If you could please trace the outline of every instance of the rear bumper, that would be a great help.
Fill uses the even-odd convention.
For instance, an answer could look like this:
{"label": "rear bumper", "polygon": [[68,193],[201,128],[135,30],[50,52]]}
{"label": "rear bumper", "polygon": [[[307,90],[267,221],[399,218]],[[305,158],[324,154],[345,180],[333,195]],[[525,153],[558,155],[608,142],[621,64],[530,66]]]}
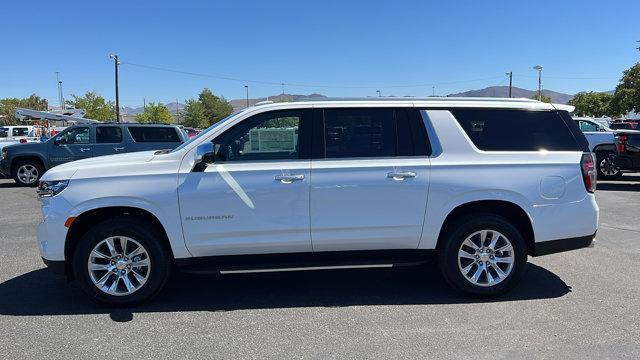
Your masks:
{"label": "rear bumper", "polygon": [[595,239],[596,233],[588,236],[564,239],[555,240],[540,242],[535,243],[533,252],[532,256],[539,256],[562,252],[584,248],[593,246]]}

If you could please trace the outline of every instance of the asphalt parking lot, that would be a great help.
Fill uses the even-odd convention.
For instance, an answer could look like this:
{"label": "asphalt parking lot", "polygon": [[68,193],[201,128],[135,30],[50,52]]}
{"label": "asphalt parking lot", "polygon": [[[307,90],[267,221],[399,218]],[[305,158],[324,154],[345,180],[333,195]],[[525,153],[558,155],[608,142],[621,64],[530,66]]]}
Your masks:
{"label": "asphalt parking lot", "polygon": [[622,181],[599,183],[597,198],[602,213],[596,247],[532,259],[522,284],[507,296],[489,301],[479,301],[458,296],[450,291],[433,265],[415,268],[214,276],[180,274],[174,276],[165,292],[150,305],[124,310],[105,309],[91,303],[76,287],[49,273],[40,260],[35,241],[35,228],[40,216],[34,188],[16,188],[10,180],[0,180],[0,358],[122,358],[459,358],[640,358],[640,176],[625,175]]}

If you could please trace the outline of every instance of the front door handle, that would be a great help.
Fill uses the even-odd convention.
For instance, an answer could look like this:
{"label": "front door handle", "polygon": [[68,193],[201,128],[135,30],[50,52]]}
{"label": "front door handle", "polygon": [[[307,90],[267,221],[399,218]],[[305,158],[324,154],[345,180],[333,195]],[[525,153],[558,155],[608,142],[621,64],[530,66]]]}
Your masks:
{"label": "front door handle", "polygon": [[276,174],[275,179],[287,184],[291,183],[295,181],[300,181],[304,179],[304,175],[300,174],[295,174],[297,175],[277,175]]}
{"label": "front door handle", "polygon": [[395,180],[403,180],[407,178],[415,178],[417,174],[415,172],[407,171],[404,171],[400,172],[390,172],[387,174],[387,178],[391,178]]}
{"label": "front door handle", "polygon": [[92,149],[88,148],[80,148],[79,150],[82,152],[89,151]]}
{"label": "front door handle", "polygon": [[113,150],[116,151],[124,150],[124,147],[114,147]]}

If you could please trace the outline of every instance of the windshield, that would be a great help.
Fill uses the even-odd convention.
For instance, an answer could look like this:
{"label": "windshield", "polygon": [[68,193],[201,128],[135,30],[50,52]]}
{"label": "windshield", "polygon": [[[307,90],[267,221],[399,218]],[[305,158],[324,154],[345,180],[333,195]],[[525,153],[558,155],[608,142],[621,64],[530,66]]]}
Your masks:
{"label": "windshield", "polygon": [[175,152],[180,150],[182,149],[189,144],[199,138],[205,135],[229,119],[240,113],[242,111],[238,111],[220,120],[209,127],[205,129],[195,136],[191,138],[182,144],[171,151],[171,152]]}

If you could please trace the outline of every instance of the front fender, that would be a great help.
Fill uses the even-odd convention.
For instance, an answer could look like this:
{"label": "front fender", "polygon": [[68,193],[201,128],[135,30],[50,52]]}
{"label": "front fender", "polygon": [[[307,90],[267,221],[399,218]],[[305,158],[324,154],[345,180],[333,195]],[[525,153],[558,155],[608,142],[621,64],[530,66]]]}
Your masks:
{"label": "front fender", "polygon": [[168,237],[174,258],[192,257],[186,248],[184,238],[181,230],[180,215],[172,209],[163,209],[153,203],[141,198],[125,196],[109,196],[90,199],[76,205],[72,210],[70,216],[78,216],[89,211],[109,207],[128,207],[141,209],[153,215],[160,223],[163,227]]}

